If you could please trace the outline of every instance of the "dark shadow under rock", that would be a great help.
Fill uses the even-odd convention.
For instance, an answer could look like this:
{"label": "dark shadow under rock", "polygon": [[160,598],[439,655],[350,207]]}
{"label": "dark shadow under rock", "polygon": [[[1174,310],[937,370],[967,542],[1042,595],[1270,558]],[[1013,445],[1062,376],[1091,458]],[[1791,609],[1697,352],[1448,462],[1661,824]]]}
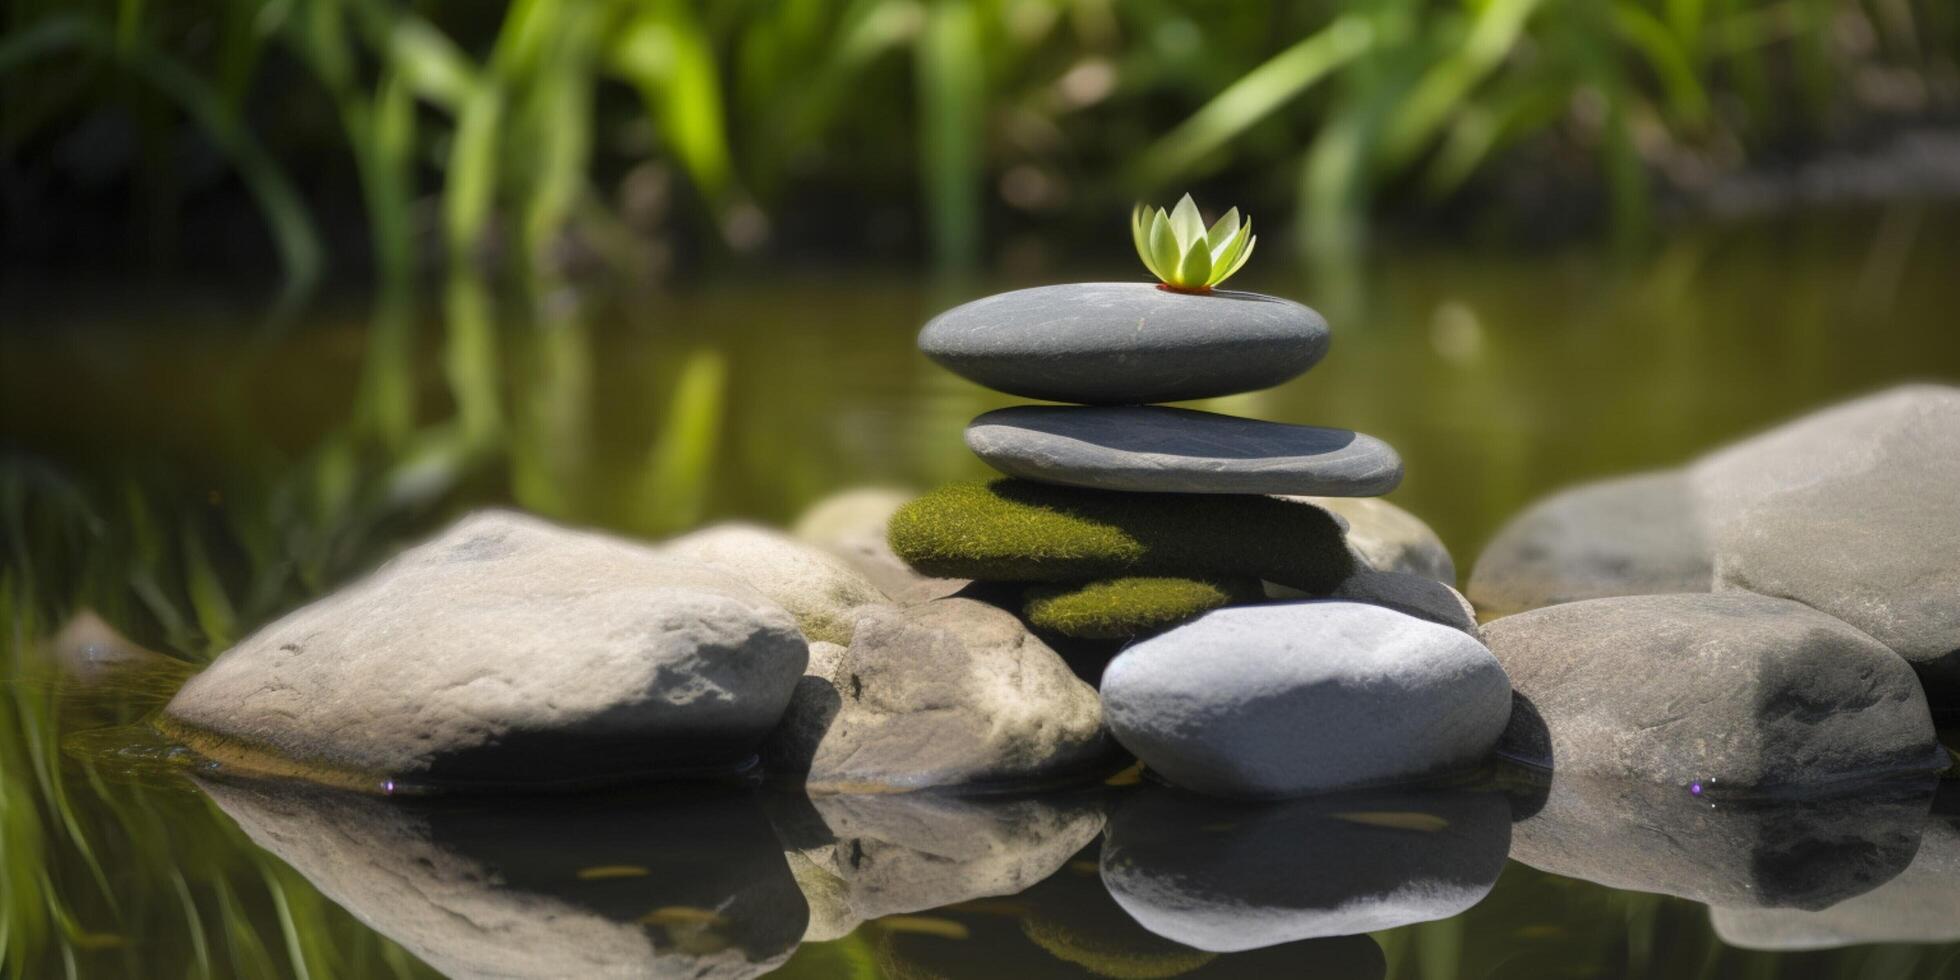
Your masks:
{"label": "dark shadow under rock", "polygon": [[253,841],[293,867],[332,901],[449,977],[562,977],[566,976],[753,977],[768,971],[788,957],[804,933],[808,910],[757,801],[745,790],[702,788],[679,794],[536,799],[392,800],[289,784],[200,781],[199,786]]}
{"label": "dark shadow under rock", "polygon": [[1230,952],[1317,938],[1358,934],[1455,916],[1483,899],[1504,867],[1511,834],[1511,807],[1500,793],[1438,789],[1349,793],[1280,803],[1234,803],[1147,785],[1122,802],[1112,814],[1101,857],[1102,880],[1118,903],[1151,932],[1200,949]]}
{"label": "dark shadow under rock", "polygon": [[1511,857],[1539,870],[1622,889],[1672,895],[1723,907],[1821,909],[1871,890],[1899,875],[1913,859],[1933,796],[1934,779],[1898,779],[1843,789],[1838,795],[1808,799],[1732,799],[1705,785],[1685,786],[1554,774],[1542,805],[1513,828]]}

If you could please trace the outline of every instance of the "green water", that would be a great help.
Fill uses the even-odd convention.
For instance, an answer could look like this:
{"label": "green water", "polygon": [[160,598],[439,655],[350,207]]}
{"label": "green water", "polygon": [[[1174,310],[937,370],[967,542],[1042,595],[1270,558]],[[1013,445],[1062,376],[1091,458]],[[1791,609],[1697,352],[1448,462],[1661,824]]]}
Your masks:
{"label": "green water", "polygon": [[[143,285],[11,286],[0,292],[0,668],[0,972],[10,976],[425,976],[446,952],[427,922],[476,915],[488,950],[517,935],[541,975],[591,975],[608,943],[643,934],[658,948],[707,957],[752,951],[796,976],[1191,975],[1881,977],[1960,972],[1960,946],[1875,944],[1789,954],[1741,951],[1715,937],[1704,905],[1549,874],[1513,861],[1476,905],[1450,918],[1212,958],[1151,934],[1111,899],[1096,866],[1109,858],[1093,835],[1049,877],[953,905],[872,919],[838,939],[800,943],[780,856],[799,799],[775,789],[660,788],[627,796],[520,804],[327,802],[200,790],[193,764],[143,736],[140,723],[182,674],[263,622],[331,588],[459,512],[493,502],[652,537],[727,517],[783,523],[824,494],[868,483],[919,487],[987,472],[959,442],[967,418],[1013,400],[969,386],[926,363],[910,346],[916,326],[942,306],[1021,281],[950,285],[815,276],[704,284],[653,297],[457,281],[402,303],[331,297],[309,312],[278,316],[230,293]],[[1960,212],[1904,206],[1685,231],[1659,252],[1623,262],[1584,249],[1529,255],[1410,248],[1375,256],[1359,281],[1248,269],[1245,285],[1321,306],[1336,329],[1332,354],[1307,376],[1274,390],[1209,403],[1232,413],[1364,429],[1401,450],[1409,477],[1391,499],[1429,520],[1467,569],[1496,526],[1532,498],[1573,480],[1676,463],[1722,441],[1841,397],[1908,379],[1960,379]],[[64,672],[52,637],[84,609],[170,661],[124,671]],[[1415,853],[1454,799],[1418,796],[1364,809],[1400,815],[1351,850]],[[418,880],[418,859],[478,883],[442,898],[378,900],[374,881]],[[1118,815],[1148,787],[1108,786],[1039,805]],[[1314,850],[1281,837],[1226,838],[1271,849],[1275,869],[1312,878]],[[1915,802],[1909,825],[1945,826],[1945,800]],[[1204,849],[1223,821],[1192,823],[1191,854]],[[1531,809],[1484,783],[1464,791]],[[1346,824],[1304,823],[1340,842]],[[364,846],[322,851],[341,832]]]}

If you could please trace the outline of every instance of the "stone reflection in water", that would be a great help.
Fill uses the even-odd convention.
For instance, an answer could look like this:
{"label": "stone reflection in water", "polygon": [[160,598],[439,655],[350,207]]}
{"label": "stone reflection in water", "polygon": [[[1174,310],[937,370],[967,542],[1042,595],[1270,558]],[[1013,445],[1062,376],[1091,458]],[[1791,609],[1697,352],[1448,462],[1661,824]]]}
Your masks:
{"label": "stone reflection in water", "polygon": [[1887,781],[1817,799],[1729,801],[1712,792],[1696,795],[1689,788],[1633,780],[1553,776],[1539,808],[1513,827],[1512,858],[1540,870],[1622,889],[1671,895],[1722,907],[1820,909],[1870,891],[1901,873],[1913,858],[1933,796],[1933,779]]}
{"label": "stone reflection in water", "polygon": [[745,792],[691,792],[686,795],[449,801],[386,800],[294,785],[200,781],[199,786],[258,844],[293,867],[331,900],[447,976],[456,978],[601,976],[752,977],[770,970],[791,955],[805,929],[807,910],[761,808]]}
{"label": "stone reflection in water", "polygon": [[1055,977],[1230,978],[1314,977],[1329,980],[1380,980],[1387,970],[1383,953],[1372,938],[1361,935],[1300,941],[1243,952],[1221,953],[1197,949],[1147,931],[1116,903],[1098,877],[1096,846],[1091,844],[1058,871],[1016,897],[973,901],[943,911],[967,933],[964,940],[878,923],[871,924],[878,964],[886,977],[1007,978],[1026,980]]}
{"label": "stone reflection in water", "polygon": [[1960,816],[1936,815],[1929,819],[1911,863],[1904,871],[1870,891],[1820,910],[1710,908],[1715,933],[1729,945],[1758,950],[1797,950],[1830,948],[1863,943],[1945,943],[1960,940]]}
{"label": "stone reflection in water", "polygon": [[1057,871],[1069,857],[1094,839],[1104,823],[1098,796],[1076,795],[1049,799],[964,797],[916,794],[830,795],[779,798],[777,822],[788,852],[785,856],[810,906],[808,941],[830,940],[849,933],[865,920],[932,909],[980,898],[1016,895]]}
{"label": "stone reflection in water", "polygon": [[1147,785],[1121,803],[1112,814],[1101,857],[1101,875],[1114,900],[1151,932],[1207,951],[1238,951],[1313,938],[1358,934],[1451,917],[1473,906],[1487,894],[1505,865],[1511,827],[1509,804],[1501,794],[1446,790],[1361,792],[1274,803],[1223,802]]}

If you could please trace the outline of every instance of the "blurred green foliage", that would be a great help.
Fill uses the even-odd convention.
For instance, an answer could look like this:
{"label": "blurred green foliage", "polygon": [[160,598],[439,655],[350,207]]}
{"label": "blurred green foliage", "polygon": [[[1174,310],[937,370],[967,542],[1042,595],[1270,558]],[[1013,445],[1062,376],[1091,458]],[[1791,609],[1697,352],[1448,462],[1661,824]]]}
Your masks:
{"label": "blurred green foliage", "polygon": [[325,264],[319,217],[302,188],[321,173],[350,172],[359,184],[378,277],[400,283],[439,246],[453,268],[496,262],[550,275],[587,260],[632,271],[656,266],[675,248],[693,256],[754,250],[782,228],[831,247],[914,231],[947,269],[979,264],[991,232],[1014,222],[1102,231],[1136,198],[1163,199],[1200,180],[1233,181],[1238,199],[1292,208],[1297,242],[1323,256],[1351,248],[1379,206],[1445,200],[1524,146],[1540,148],[1524,165],[1590,174],[1620,234],[1637,237],[1652,212],[1650,182],[1657,170],[1738,167],[1769,150],[1867,118],[1859,92],[1880,89],[1908,116],[1954,104],[1960,11],[1942,0],[520,0],[504,5],[432,0],[8,0],[0,6],[0,157],[45,151],[48,136],[100,112],[126,112],[141,133],[134,182],[169,237],[173,195],[172,132],[188,123],[222,154],[263,216],[293,284],[313,283]]}

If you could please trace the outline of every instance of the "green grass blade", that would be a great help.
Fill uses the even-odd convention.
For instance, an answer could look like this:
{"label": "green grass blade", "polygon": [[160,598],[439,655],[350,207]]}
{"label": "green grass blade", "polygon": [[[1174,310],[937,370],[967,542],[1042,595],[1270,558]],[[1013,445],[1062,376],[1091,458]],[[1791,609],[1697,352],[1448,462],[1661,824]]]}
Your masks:
{"label": "green grass blade", "polygon": [[1340,17],[1323,29],[1298,42],[1250,72],[1218,94],[1184,122],[1144,150],[1128,173],[1127,183],[1147,189],[1191,173],[1202,160],[1257,123],[1370,49],[1377,39],[1368,21],[1353,15]]}

